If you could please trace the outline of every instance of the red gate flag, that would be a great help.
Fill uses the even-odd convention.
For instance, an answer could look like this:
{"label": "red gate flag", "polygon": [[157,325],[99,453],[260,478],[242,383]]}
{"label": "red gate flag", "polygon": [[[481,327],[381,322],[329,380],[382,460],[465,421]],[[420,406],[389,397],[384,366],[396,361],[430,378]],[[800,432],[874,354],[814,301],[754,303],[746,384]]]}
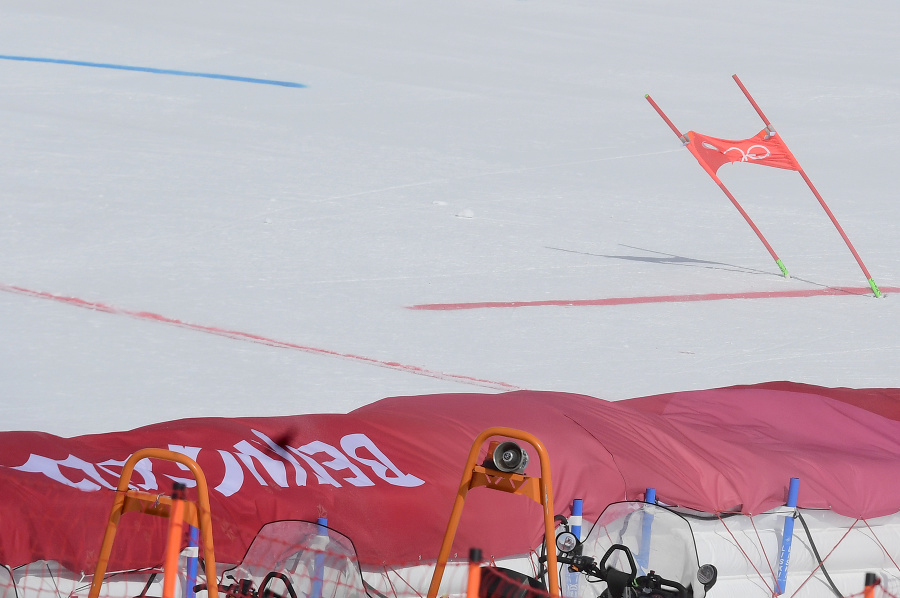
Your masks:
{"label": "red gate flag", "polygon": [[785,277],[789,277],[788,271],[761,232],[716,174],[719,168],[724,164],[738,161],[756,163],[779,168],[797,171],[805,181],[841,236],[866,277],[875,297],[882,297],[882,294],[844,231],[805,172],[737,76],[733,74],[733,78],[765,124],[765,128],[754,137],[740,141],[720,139],[690,131],[684,136],[649,95],[644,96],[660,116],[684,144],[705,170],[722,190],[752,228],[778,265]]}
{"label": "red gate flag", "polygon": [[755,136],[744,140],[731,140],[716,138],[691,131],[688,132],[689,142],[686,146],[698,161],[715,173],[725,163],[742,162],[753,163],[785,169],[799,171],[801,167],[791,152],[776,133],[764,129]]}

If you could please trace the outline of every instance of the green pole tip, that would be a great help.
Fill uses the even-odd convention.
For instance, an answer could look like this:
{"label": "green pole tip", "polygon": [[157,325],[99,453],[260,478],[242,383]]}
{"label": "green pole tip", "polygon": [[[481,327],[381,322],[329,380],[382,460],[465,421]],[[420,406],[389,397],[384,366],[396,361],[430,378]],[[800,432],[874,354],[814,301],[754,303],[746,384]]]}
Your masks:
{"label": "green pole tip", "polygon": [[786,279],[790,278],[789,272],[788,271],[783,263],[780,259],[776,259],[776,263],[779,267],[783,275]]}
{"label": "green pole tip", "polygon": [[884,297],[883,293],[881,293],[874,280],[874,279],[869,278],[868,282],[876,298],[880,298]]}

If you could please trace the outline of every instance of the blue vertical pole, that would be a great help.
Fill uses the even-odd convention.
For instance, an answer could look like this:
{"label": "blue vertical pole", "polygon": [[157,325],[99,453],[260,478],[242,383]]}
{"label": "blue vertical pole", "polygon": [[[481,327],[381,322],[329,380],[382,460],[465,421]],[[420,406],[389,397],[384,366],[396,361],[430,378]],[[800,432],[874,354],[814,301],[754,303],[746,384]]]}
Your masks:
{"label": "blue vertical pole", "polygon": [[[322,593],[324,577],[324,564],[325,554],[321,551],[317,551],[315,555],[313,577],[310,598],[322,598]],[[317,536],[328,537],[327,523],[327,518],[317,518],[318,528]]]}
{"label": "blue vertical pole", "polygon": [[189,530],[188,554],[187,558],[186,577],[185,598],[195,598],[194,587],[196,584],[198,565],[199,543],[199,528],[192,526],[188,526]]}
{"label": "blue vertical pole", "polygon": [[[780,595],[785,592],[788,569],[794,526],[794,518],[793,513],[785,517],[783,529],[782,543],[779,558],[777,580],[774,590],[776,595]],[[791,509],[796,509],[798,497],[799,483],[799,478],[791,478],[786,506]]]}
{"label": "blue vertical pole", "polygon": [[[571,518],[569,518],[569,529],[581,542],[581,536],[583,509],[583,499],[573,499]],[[578,594],[580,574],[577,572],[568,571],[567,568],[562,593],[565,598],[577,598]]]}
{"label": "blue vertical pole", "polygon": [[[637,561],[639,575],[645,574],[648,569],[652,527],[654,517],[651,512],[645,511],[642,515],[642,533],[640,549]],[[656,492],[655,488],[647,488],[644,502],[652,504],[656,504]]]}

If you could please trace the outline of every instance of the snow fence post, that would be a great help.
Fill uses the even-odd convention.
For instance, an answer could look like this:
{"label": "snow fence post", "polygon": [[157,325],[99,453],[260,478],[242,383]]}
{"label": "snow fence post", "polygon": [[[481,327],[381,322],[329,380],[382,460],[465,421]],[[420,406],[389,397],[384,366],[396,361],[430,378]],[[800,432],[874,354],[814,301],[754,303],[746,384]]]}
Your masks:
{"label": "snow fence post", "polygon": [[777,595],[781,595],[785,592],[794,526],[794,520],[798,498],[799,482],[799,478],[791,478],[786,506],[793,511],[785,517],[783,529],[783,534],[778,566],[777,582],[773,592]]}
{"label": "snow fence post", "polygon": [[[325,556],[324,552],[317,551],[314,560],[314,570],[310,598],[321,598],[324,578],[324,562]],[[320,517],[317,520],[318,527],[317,536],[328,537],[327,518]]]}
{"label": "snow fence post", "polygon": [[[641,538],[640,551],[638,555],[637,564],[639,568],[639,573],[646,573],[649,560],[649,553],[651,540],[652,526],[654,517],[652,513],[645,511],[642,514],[642,534]],[[656,488],[647,488],[644,503],[656,504]]]}
{"label": "snow fence post", "polygon": [[189,536],[186,575],[185,598],[195,598],[196,594],[193,590],[196,583],[198,567],[199,545],[199,528],[188,524]]}
{"label": "snow fence post", "polygon": [[[571,516],[569,519],[569,530],[575,535],[580,543],[582,538],[581,538],[583,507],[583,499],[573,499]],[[567,598],[577,598],[578,594],[580,574],[567,568],[565,576],[565,583],[563,589],[563,596]],[[577,549],[579,555],[581,551],[580,545]]]}

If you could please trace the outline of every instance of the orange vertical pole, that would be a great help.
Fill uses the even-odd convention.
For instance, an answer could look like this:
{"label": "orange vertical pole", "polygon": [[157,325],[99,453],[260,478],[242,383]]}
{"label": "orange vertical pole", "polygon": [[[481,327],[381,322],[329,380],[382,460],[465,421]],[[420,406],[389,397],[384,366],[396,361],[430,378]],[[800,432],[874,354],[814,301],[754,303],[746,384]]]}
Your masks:
{"label": "orange vertical pole", "polygon": [[467,598],[478,598],[480,587],[481,567],[482,553],[480,549],[476,548],[471,548],[469,555],[469,562],[467,588]]}
{"label": "orange vertical pole", "polygon": [[877,577],[875,573],[869,573],[871,572],[865,574],[865,581],[864,598],[875,598],[875,589],[880,582],[879,578]]}
{"label": "orange vertical pole", "polygon": [[441,580],[448,561],[453,539],[458,528],[466,496],[472,481],[472,473],[477,461],[478,453],[486,437],[483,433],[476,440],[471,447],[452,509],[451,514],[439,554],[428,593],[426,598],[436,598]]}
{"label": "orange vertical pole", "polygon": [[162,598],[175,598],[175,588],[179,565],[179,558],[184,535],[184,495],[185,485],[176,482],[173,489],[172,502],[169,517],[168,533],[164,565],[164,578]]}

